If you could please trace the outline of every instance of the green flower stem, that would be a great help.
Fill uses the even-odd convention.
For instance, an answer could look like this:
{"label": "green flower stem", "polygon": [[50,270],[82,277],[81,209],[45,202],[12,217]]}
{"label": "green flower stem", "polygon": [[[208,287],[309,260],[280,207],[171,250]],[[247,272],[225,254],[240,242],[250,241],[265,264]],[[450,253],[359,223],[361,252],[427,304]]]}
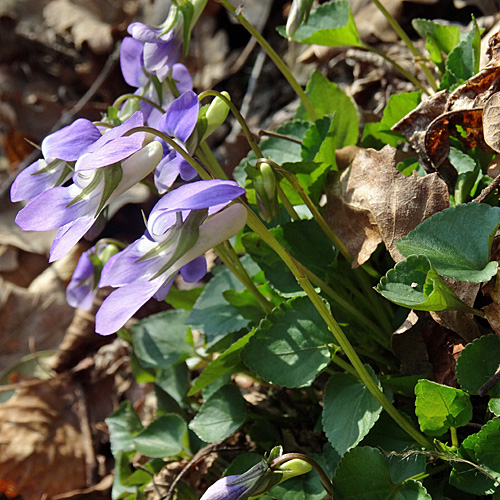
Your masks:
{"label": "green flower stem", "polygon": [[203,154],[204,162],[207,167],[215,178],[224,179],[224,180],[228,179],[226,174],[212,152],[206,141],[203,141],[197,151],[198,154],[200,150]]}
{"label": "green flower stem", "polygon": [[367,388],[384,409],[403,430],[422,446],[430,450],[434,449],[433,444],[409,422],[400,413],[392,404],[378,387],[361,361],[356,352],[320,297],[309,280],[305,275],[299,263],[294,259],[288,253],[271,234],[252,211],[248,209],[248,216],[247,223],[282,259],[292,272],[327,325],[350,362]]}
{"label": "green flower stem", "polygon": [[[332,362],[335,364],[347,373],[356,378],[356,379],[360,379],[359,375],[357,373],[351,365],[335,354],[332,358]],[[336,372],[332,370],[333,374],[334,373]]]}
{"label": "green flower stem", "polygon": [[318,117],[308,97],[287,66],[278,54],[274,50],[261,34],[255,29],[241,13],[240,9],[237,10],[228,0],[219,0],[223,5],[257,41],[280,71],[287,80],[299,98],[312,121],[316,121]]}
{"label": "green flower stem", "polygon": [[381,3],[380,0],[371,0],[381,12],[387,20],[391,26],[415,57],[418,62],[428,81],[433,90],[437,91],[438,87],[437,83],[428,67],[426,65],[424,59],[420,53],[416,48],[408,36],[394,18]]}
{"label": "green flower stem", "polygon": [[431,95],[429,91],[425,87],[416,77],[411,74],[394,60],[382,52],[375,48],[368,45],[362,45],[362,48],[373,53],[378,55],[390,64],[409,81],[426,94]]}
{"label": "green flower stem", "polygon": [[219,97],[227,105],[238,122],[239,123],[252,150],[257,157],[258,158],[262,157],[262,153],[256,141],[245,120],[233,102],[221,93],[213,90],[203,91],[199,96],[200,103],[205,97],[210,96]]}
{"label": "green flower stem", "polygon": [[[287,179],[302,199],[310,211],[316,221],[333,244],[339,251],[348,263],[352,264],[353,258],[348,249],[327,223],[317,208],[294,175],[269,160],[268,162],[272,165],[274,169]],[[372,305],[378,313],[377,318],[388,334],[392,334],[393,329],[389,318],[385,313],[385,309],[381,307],[381,299],[370,284],[365,273],[368,272],[363,269],[358,268],[353,270],[355,276]]]}
{"label": "green flower stem", "polygon": [[260,292],[254,282],[241,262],[238,256],[234,250],[230,242],[226,240],[226,241],[216,247],[216,250],[221,259],[227,265],[226,261],[231,262],[231,267],[228,266],[233,273],[240,281],[254,296],[265,314],[270,313],[274,308],[273,304]]}
{"label": "green flower stem", "polygon": [[316,471],[320,477],[321,482],[323,486],[333,500],[333,488],[330,480],[325,472],[319,464],[313,459],[306,455],[299,453],[288,453],[280,456],[275,459],[269,466],[272,469],[277,467],[282,464],[286,464],[287,461],[298,459],[303,461],[311,465]]}
{"label": "green flower stem", "polygon": [[[208,96],[213,96],[218,97],[226,103],[239,123],[253,152],[258,158],[262,158],[263,154],[258,145],[244,118],[234,104],[221,93],[213,90],[202,92],[199,96],[200,101]],[[278,185],[278,193],[283,205],[290,216],[292,220],[299,220],[300,218],[286,196],[282,190]]]}
{"label": "green flower stem", "polygon": [[457,433],[457,431],[455,427],[450,427],[450,431],[452,446],[454,449],[458,450],[459,444]]}
{"label": "green flower stem", "polygon": [[165,110],[158,104],[146,97],[134,94],[124,94],[119,97],[113,102],[112,107],[117,108],[120,104],[128,99],[135,98],[144,102],[152,106],[156,109],[165,114]]}
{"label": "green flower stem", "polygon": [[209,180],[213,177],[188,153],[176,142],[172,138],[156,129],[151,127],[145,126],[140,126],[131,129],[124,134],[126,136],[130,135],[134,133],[143,131],[144,132],[150,133],[161,138],[171,147],[178,153],[194,168],[203,180]]}
{"label": "green flower stem", "polygon": [[278,182],[277,184],[277,193],[284,207],[289,215],[290,215],[291,219],[295,221],[300,220],[300,217],[295,210],[293,206],[284,192]]}
{"label": "green flower stem", "polygon": [[374,334],[374,340],[376,341],[386,349],[390,349],[390,343],[387,337],[380,327],[364,315],[349,301],[344,298],[332,288],[311,271],[305,267],[301,266],[303,272],[307,278],[309,280],[317,286],[346,312],[357,322],[362,326],[366,328]]}

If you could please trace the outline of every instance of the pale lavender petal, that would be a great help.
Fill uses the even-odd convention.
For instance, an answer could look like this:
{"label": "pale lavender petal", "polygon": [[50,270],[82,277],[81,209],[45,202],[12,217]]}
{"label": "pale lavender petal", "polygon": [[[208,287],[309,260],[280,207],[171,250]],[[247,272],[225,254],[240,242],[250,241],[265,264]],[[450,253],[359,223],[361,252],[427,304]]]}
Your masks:
{"label": "pale lavender petal", "polygon": [[79,158],[75,165],[76,171],[91,170],[111,165],[127,158],[139,150],[143,147],[143,140],[142,133],[137,133],[130,136],[124,137],[120,137],[104,145],[97,150],[91,153],[86,153]]}
{"label": "pale lavender petal", "polygon": [[189,283],[194,283],[198,281],[204,277],[207,271],[207,264],[204,255],[202,255],[183,266],[180,270],[181,275],[184,280]]}
{"label": "pale lavender petal", "polygon": [[52,262],[65,256],[78,242],[85,234],[92,225],[95,219],[93,215],[87,215],[69,223],[59,229],[53,241],[51,249],[49,262]]}
{"label": "pale lavender petal", "polygon": [[[19,173],[11,187],[11,200],[15,202],[23,200],[28,200],[34,198],[50,188],[54,187],[60,177],[65,164],[64,162],[60,162],[60,164],[51,171],[41,174],[33,175],[47,166],[47,161],[40,159],[35,162]],[[70,178],[71,173],[69,173],[66,180]]]}
{"label": "pale lavender petal", "polygon": [[158,129],[176,138],[185,143],[192,133],[197,123],[199,111],[199,102],[196,93],[189,89],[172,102],[167,111],[158,124]]}
{"label": "pale lavender petal", "polygon": [[[167,67],[169,71],[174,63],[176,63],[180,55],[181,44],[179,39],[173,37],[169,40],[164,42],[157,40],[158,43],[145,43],[143,54],[145,68],[152,73],[157,72]],[[166,76],[165,72],[162,76]]]}
{"label": "pale lavender petal", "polygon": [[178,273],[176,272],[175,274],[170,276],[170,277],[158,290],[154,295],[153,298],[154,298],[159,301],[163,301],[166,297],[171,288],[174,281]]}
{"label": "pale lavender petal", "polygon": [[175,83],[179,94],[182,94],[187,91],[193,89],[193,83],[192,78],[186,66],[180,63],[177,63],[172,66],[172,72],[171,76]]}
{"label": "pale lavender petal", "polygon": [[179,175],[177,156],[176,151],[172,150],[160,161],[155,170],[154,182],[160,194],[165,193],[172,185]]}
{"label": "pale lavender petal", "polygon": [[76,161],[79,157],[87,148],[101,137],[101,134],[96,126],[86,119],[78,119],[70,125],[49,135],[42,141],[41,148],[43,154],[45,158],[56,158],[68,161]]}
{"label": "pale lavender petal", "polygon": [[143,23],[139,22],[134,22],[129,25],[127,29],[128,33],[135,39],[144,42],[156,43],[159,41],[158,36],[162,30],[153,28]]}
{"label": "pale lavender petal", "polygon": [[145,83],[146,77],[143,71],[143,44],[139,41],[131,37],[125,37],[122,42],[120,50],[120,64],[123,76],[127,84],[133,87],[142,87]]}
{"label": "pale lavender petal", "polygon": [[194,179],[198,174],[198,173],[184,158],[177,154],[178,158],[178,168],[181,178],[186,181],[190,181]]}
{"label": "pale lavender petal", "polygon": [[154,207],[152,211],[168,211],[189,210],[205,208],[215,205],[226,203],[226,204],[245,193],[244,189],[238,186],[237,182],[226,180],[214,179],[212,180],[204,180],[186,184],[166,194]]}
{"label": "pale lavender petal", "polygon": [[141,257],[154,247],[158,243],[145,236],[141,237],[119,253],[110,258],[103,268],[100,282],[102,286],[107,286],[120,287],[142,278],[146,277],[153,276],[161,266],[151,259],[138,262]]}
{"label": "pale lavender petal", "polygon": [[94,215],[99,202],[100,191],[96,188],[95,195],[89,200],[83,200],[68,207],[67,206],[81,190],[71,185],[70,187],[55,187],[46,191],[26,205],[18,214],[16,218],[16,222],[21,229],[25,230],[44,231],[59,228],[89,213]]}
{"label": "pale lavender petal", "polygon": [[150,299],[163,284],[162,279],[157,279],[152,281],[136,281],[114,291],[106,298],[96,314],[96,333],[103,335],[108,335],[114,333],[120,329],[139,309],[143,305]]}
{"label": "pale lavender petal", "polygon": [[227,476],[218,480],[206,490],[200,500],[237,500],[248,488],[247,484],[243,482],[235,484],[230,484],[241,476],[237,475],[233,475],[231,476]]}
{"label": "pale lavender petal", "polygon": [[89,254],[94,250],[88,250],[81,255],[69,284],[66,290],[66,297],[68,304],[73,307],[88,310],[91,308],[95,296],[97,292],[97,288],[93,289],[90,286],[93,281],[88,279],[93,277],[94,269],[91,259],[90,261]]}

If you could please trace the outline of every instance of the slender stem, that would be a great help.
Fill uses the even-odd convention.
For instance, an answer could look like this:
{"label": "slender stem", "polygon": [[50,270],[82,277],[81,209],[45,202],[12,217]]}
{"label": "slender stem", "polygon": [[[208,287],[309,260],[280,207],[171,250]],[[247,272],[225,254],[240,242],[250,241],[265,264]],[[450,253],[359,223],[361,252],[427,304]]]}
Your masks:
{"label": "slender stem", "polygon": [[117,98],[112,105],[112,107],[117,108],[119,104],[120,104],[128,99],[135,98],[139,100],[143,101],[152,106],[156,109],[163,113],[165,113],[165,111],[161,106],[150,99],[140,95],[132,94],[124,94]]}
{"label": "slender stem", "polygon": [[228,178],[224,171],[211,150],[206,141],[202,141],[200,148],[204,156],[206,165],[209,169],[212,174],[215,178],[228,179]]}
{"label": "slender stem", "polygon": [[427,67],[423,58],[410,39],[398,23],[382,4],[379,0],[371,0],[381,12],[394,30],[403,41],[419,63],[421,68],[425,75],[430,85],[435,92],[438,88],[437,83],[428,67]]}
{"label": "slender stem", "polygon": [[300,220],[300,217],[284,192],[278,182],[277,185],[277,192],[280,199],[288,214],[290,215],[291,219],[295,221]]}
{"label": "slender stem", "polygon": [[458,449],[459,445],[458,437],[457,435],[457,431],[455,427],[450,427],[450,432],[452,444],[452,446],[454,449]]}
{"label": "slender stem", "polygon": [[262,157],[262,153],[257,143],[244,118],[241,114],[236,106],[225,96],[221,93],[213,90],[203,91],[199,96],[200,103],[205,97],[209,96],[213,96],[218,97],[225,102],[240,125],[251,148],[254,153],[258,158]]}
{"label": "slender stem", "polygon": [[363,45],[363,48],[366,50],[376,54],[382,58],[389,63],[409,81],[412,83],[418,88],[428,95],[431,93],[425,87],[419,80],[400,65],[396,61],[377,49],[373,47],[367,45]]}
{"label": "slender stem", "polygon": [[188,153],[176,142],[172,138],[156,129],[151,127],[145,126],[140,126],[130,129],[123,135],[127,136],[137,132],[148,132],[157,136],[164,140],[167,144],[185,159],[197,172],[203,180],[209,180],[213,177]]}
{"label": "slender stem", "polygon": [[[327,223],[317,208],[296,178],[295,176],[273,163],[269,161],[273,165],[274,169],[289,181],[311,212],[314,218],[327,236],[349,264],[353,263],[353,258],[348,249]],[[373,289],[367,278],[365,269],[354,269],[355,276],[369,300],[379,313],[377,317],[386,331],[392,333],[392,326],[388,317],[383,313],[384,309],[380,307],[380,298]]]}
{"label": "slender stem", "polygon": [[228,251],[228,247],[222,244],[220,244],[214,248],[215,252],[222,261],[235,276],[250,292],[255,297],[264,313],[267,314],[272,311],[273,307],[257,288],[255,284],[235,254],[234,254],[239,262],[237,263],[230,257],[232,257]]}
{"label": "slender stem", "polygon": [[359,380],[359,376],[352,366],[337,355],[332,356],[332,362],[341,368],[347,373],[348,373]]}
{"label": "slender stem", "polygon": [[288,461],[298,459],[306,462],[310,464],[316,471],[319,474],[321,482],[323,486],[329,495],[333,498],[333,490],[331,482],[327,475],[319,464],[313,459],[306,455],[299,453],[288,453],[282,455],[278,457],[269,465],[271,469],[273,469],[282,464],[284,465]]}
{"label": "slender stem", "polygon": [[280,71],[287,80],[299,98],[312,121],[316,121],[318,117],[308,97],[287,66],[278,54],[274,50],[261,34],[255,29],[241,13],[240,9],[236,9],[228,0],[219,0],[228,11],[236,17],[236,18],[257,41]]}
{"label": "slender stem", "polygon": [[337,292],[322,280],[310,270],[302,266],[302,270],[307,278],[318,287],[346,312],[359,324],[374,333],[374,340],[387,349],[390,349],[390,345],[389,340],[380,327],[364,315],[349,301],[345,299]]}
{"label": "slender stem", "polygon": [[259,137],[266,136],[273,137],[289,141],[300,145],[303,146],[303,141],[300,140],[293,137],[282,134],[275,131],[271,131],[262,129],[258,132]]}
{"label": "slender stem", "polygon": [[327,325],[364,384],[370,392],[395,422],[417,442],[422,446],[430,450],[434,449],[433,443],[417,430],[413,426],[392,404],[378,387],[347,338],[310,282],[306,277],[299,263],[291,257],[249,208],[247,223],[282,259],[292,272]]}

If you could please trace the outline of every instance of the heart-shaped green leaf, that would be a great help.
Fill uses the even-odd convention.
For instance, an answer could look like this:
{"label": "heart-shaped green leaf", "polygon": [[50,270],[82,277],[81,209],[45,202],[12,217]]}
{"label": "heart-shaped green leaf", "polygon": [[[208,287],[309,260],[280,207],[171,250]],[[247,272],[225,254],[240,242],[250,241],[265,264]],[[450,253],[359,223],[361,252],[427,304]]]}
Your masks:
{"label": "heart-shaped green leaf", "polygon": [[427,257],[420,255],[413,255],[400,262],[382,278],[376,288],[379,293],[389,300],[399,305],[417,310],[429,311],[458,310],[466,312],[472,312],[470,308],[459,299],[447,286],[432,267]]}
{"label": "heart-shaped green leaf", "polygon": [[497,273],[498,262],[489,262],[491,243],[496,230],[500,224],[500,208],[477,203],[470,203],[449,208],[435,214],[423,222],[397,243],[397,247],[405,257],[412,255],[425,255],[429,260],[432,266],[439,275],[476,283],[488,281]]}

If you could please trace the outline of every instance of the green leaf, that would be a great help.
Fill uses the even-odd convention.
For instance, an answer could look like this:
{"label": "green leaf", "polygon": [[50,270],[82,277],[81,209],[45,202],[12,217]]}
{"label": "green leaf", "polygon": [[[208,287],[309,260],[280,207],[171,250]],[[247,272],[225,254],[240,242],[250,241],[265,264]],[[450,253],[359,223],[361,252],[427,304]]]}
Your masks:
{"label": "green leaf", "polygon": [[245,289],[239,293],[235,290],[227,290],[223,292],[223,296],[241,315],[252,323],[257,323],[264,315],[257,299],[249,290]]}
{"label": "green leaf", "polygon": [[401,261],[382,278],[376,288],[379,293],[389,300],[401,306],[417,310],[430,311],[453,310],[468,310],[467,306],[451,291],[431,266],[429,260],[424,255],[410,255],[405,261]]}
{"label": "green leaf", "polygon": [[[496,334],[492,334],[483,336],[466,345],[457,359],[456,370],[457,379],[462,389],[477,396],[479,388],[491,378],[498,368],[500,364],[500,340]],[[496,397],[500,397],[500,386],[498,383],[489,393]]]}
{"label": "green leaf", "polygon": [[429,52],[431,60],[438,66],[441,71],[444,71],[444,61],[443,54],[447,55],[460,43],[460,28],[454,25],[437,23],[429,20],[421,19],[412,19],[412,25],[419,35],[426,40],[426,47]]}
{"label": "green leaf", "polygon": [[426,380],[420,380],[415,387],[416,401],[416,414],[418,418],[421,430],[431,436],[440,436],[446,432],[452,427],[460,427],[465,425],[472,419],[472,406],[469,395],[463,391]]}
{"label": "green leaf", "polygon": [[431,500],[424,487],[418,482],[410,480],[400,484],[395,484],[391,479],[389,466],[386,457],[377,449],[366,447],[358,447],[348,451],[339,464],[333,479],[334,498],[354,500]]}
{"label": "green leaf", "polygon": [[421,91],[413,91],[415,92],[393,94],[389,99],[383,113],[381,121],[377,123],[366,123],[363,135],[363,145],[369,146],[368,137],[377,141],[380,148],[387,144],[389,144],[395,147],[401,142],[405,141],[404,137],[399,133],[394,132],[390,129],[405,116],[416,108],[420,102],[422,93]]}
{"label": "green leaf", "polygon": [[165,300],[169,304],[175,309],[179,309],[192,310],[194,304],[205,287],[202,286],[186,290],[181,290],[174,286],[170,290]]}
{"label": "green leaf", "polygon": [[299,297],[283,303],[280,307],[275,309],[260,323],[254,335],[241,353],[241,358],[246,365],[260,377],[268,382],[285,387],[305,387],[310,385],[321,371],[329,364],[332,352],[335,348],[333,341],[333,337],[321,317],[307,297]]}
{"label": "green leaf", "polygon": [[161,416],[156,419],[147,427],[138,434],[134,439],[135,449],[142,454],[149,457],[162,458],[172,457],[179,454],[184,449],[183,440],[186,436],[187,430],[186,422],[179,416],[175,414],[171,414]]}
{"label": "green leaf", "polygon": [[[312,162],[297,162],[295,163],[286,163],[282,165],[283,169],[294,175],[304,190],[309,196],[314,203],[318,203],[321,196],[327,175],[331,165],[325,163],[321,164]],[[280,181],[280,185],[292,205],[300,205],[305,204],[303,200],[286,178],[282,177]]]}
{"label": "green leaf", "polygon": [[[494,418],[481,428],[478,433],[469,436],[462,442],[457,455],[468,462],[455,462],[450,477],[450,484],[464,491],[478,495],[486,495],[494,493],[498,486],[498,481],[500,478],[500,455],[498,451],[500,448],[500,418]],[[479,467],[473,467],[475,463]]]}
{"label": "green leaf", "polygon": [[491,398],[488,404],[488,408],[490,412],[497,416],[500,416],[500,398]]}
{"label": "green leaf", "polygon": [[253,335],[255,331],[253,330],[236,341],[225,351],[208,365],[194,382],[192,387],[188,394],[190,396],[203,389],[220,377],[232,370],[240,361],[239,355],[244,346],[245,346]]}
{"label": "green leaf", "polygon": [[193,354],[193,350],[185,340],[187,331],[186,320],[188,312],[184,310],[171,310],[149,316],[131,327],[133,341],[134,351],[141,364],[146,367],[167,368],[176,363],[184,357],[188,357]]}
{"label": "green leaf", "polygon": [[119,451],[130,451],[134,450],[134,438],[143,428],[142,424],[136,412],[129,401],[124,401],[120,406],[117,411],[107,418],[105,420],[110,433],[111,449],[114,456],[116,456]]}
{"label": "green leaf", "polygon": [[[293,41],[306,44],[314,44],[328,46],[363,46],[349,4],[348,0],[338,0],[320,5],[316,10],[312,11],[307,21],[300,26],[292,38]],[[281,35],[286,36],[284,29],[279,29]]]}
{"label": "green leaf", "polygon": [[208,398],[198,413],[190,423],[189,428],[195,432],[200,439],[209,443],[219,441],[224,439],[236,431],[245,421],[247,415],[244,400],[238,388],[232,385],[225,385]]}
{"label": "green leaf", "polygon": [[[381,406],[370,392],[366,386],[350,375],[342,373],[335,373],[330,378],[325,386],[323,414],[322,419],[323,429],[330,443],[341,455],[358,444],[368,433],[378,419],[382,410]],[[381,390],[381,386],[372,370],[368,367],[371,375]]]}
{"label": "green leaf", "polygon": [[155,383],[159,387],[173,398],[179,405],[183,406],[184,402],[183,401],[189,388],[189,370],[186,363],[179,363],[168,368],[159,370],[156,377]]}
{"label": "green leaf", "polygon": [[317,475],[311,472],[307,474],[289,479],[271,488],[267,493],[273,500],[323,500],[325,497],[325,491]]}
{"label": "green leaf", "polygon": [[[228,334],[242,329],[248,326],[252,321],[245,317],[233,306],[225,299],[223,294],[228,290],[234,290],[241,293],[244,289],[244,286],[224,265],[211,271],[216,274],[207,284],[204,290],[196,302],[191,312],[187,318],[186,323],[193,328],[198,330],[206,335],[207,341],[207,347],[211,347]],[[249,259],[245,259],[244,264],[250,272],[251,275],[258,271],[257,266]]]}
{"label": "green leaf", "polygon": [[497,273],[498,262],[489,262],[490,249],[494,234],[500,223],[500,208],[478,203],[470,203],[449,208],[435,214],[423,222],[397,243],[397,247],[404,256],[415,255],[425,255],[430,261],[432,266],[438,274],[462,281],[468,281],[476,283],[488,281]]}
{"label": "green leaf", "polygon": [[[336,255],[331,243],[314,220],[299,220],[271,229],[271,233],[286,250],[296,259],[321,278],[324,278],[330,265],[334,262]],[[283,293],[295,293],[302,290],[293,275],[276,253],[254,233],[245,233],[242,238],[242,242],[246,250],[262,269],[267,279],[273,287]],[[311,252],[312,247],[315,251]]]}
{"label": "green leaf", "polygon": [[[357,142],[359,127],[359,117],[354,103],[340,87],[317,71],[314,71],[311,76],[306,86],[306,93],[319,119],[328,115],[332,117],[332,121],[338,129],[331,133],[335,139],[333,143],[337,148],[358,143]],[[294,118],[298,119],[312,121],[310,117],[301,103]]]}

